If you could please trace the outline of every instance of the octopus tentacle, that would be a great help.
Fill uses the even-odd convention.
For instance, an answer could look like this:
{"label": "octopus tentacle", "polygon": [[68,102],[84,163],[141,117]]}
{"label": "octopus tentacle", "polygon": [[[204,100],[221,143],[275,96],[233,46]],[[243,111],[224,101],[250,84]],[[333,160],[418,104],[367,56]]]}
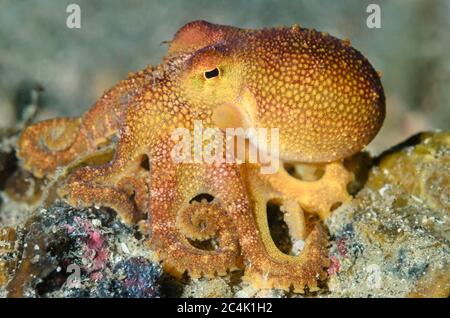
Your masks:
{"label": "octopus tentacle", "polygon": [[307,287],[310,291],[314,291],[318,289],[318,281],[322,280],[326,277],[325,269],[329,264],[327,249],[327,236],[322,226],[318,224],[307,237],[304,248],[299,256],[292,256],[284,254],[276,248],[272,241],[266,239],[266,234],[261,235],[265,245],[257,245],[250,253],[246,254],[248,263],[243,280],[251,282],[256,288],[274,288],[288,290],[292,287],[294,292],[303,293]]}
{"label": "octopus tentacle", "polygon": [[79,154],[85,152],[88,147],[87,140],[79,137],[81,119],[77,118],[58,118],[42,121],[27,128],[22,134],[18,143],[18,150],[17,155],[22,161],[24,168],[30,171],[37,177],[42,177],[49,174],[53,174],[57,166],[67,164],[74,160]]}
{"label": "octopus tentacle", "polygon": [[125,222],[133,224],[143,217],[148,211],[149,194],[148,185],[149,172],[147,167],[142,167],[141,160],[142,156],[134,157],[127,157],[126,169],[117,169],[118,162],[122,162],[125,158],[119,152],[113,162],[96,166],[89,166],[77,169],[68,177],[63,187],[58,192],[60,196],[65,197],[69,204],[76,206],[103,205],[114,209],[121,217]]}
{"label": "octopus tentacle", "polygon": [[[195,275],[215,272],[220,273],[217,269],[224,265],[223,260],[217,253],[200,252],[184,241],[176,222],[176,217],[182,207],[192,198],[206,189],[224,209],[231,220],[230,231],[237,234],[244,259],[247,264],[244,278],[251,280],[256,286],[266,288],[273,287],[287,289],[293,286],[296,291],[303,291],[306,285],[313,290],[317,285],[317,280],[324,277],[324,269],[328,264],[326,248],[327,241],[325,232],[318,224],[306,239],[305,248],[299,256],[291,256],[281,253],[276,247],[272,240],[267,226],[263,227],[255,221],[255,215],[261,215],[266,202],[256,197],[256,206],[252,207],[249,202],[243,177],[237,165],[230,164],[196,165],[178,165],[174,170],[170,160],[167,156],[153,156],[152,161],[152,186],[151,205],[152,217],[152,244],[156,249],[166,269],[173,274],[180,274],[187,270],[191,275]],[[234,245],[227,250],[237,256],[238,250]],[[220,218],[215,222],[223,222]]]}
{"label": "octopus tentacle", "polygon": [[[136,84],[142,80],[143,74],[136,74],[124,81],[104,94],[100,100],[81,118],[58,118],[41,121],[26,128],[21,135],[18,141],[18,158],[22,160],[23,167],[32,172],[37,178],[53,176],[57,167],[65,166],[86,154],[94,152],[103,145],[110,143],[114,136],[118,134],[119,128],[127,109],[127,107],[140,92]],[[131,86],[135,87],[136,91],[132,93],[128,92]]]}
{"label": "octopus tentacle", "polygon": [[[132,139],[126,136],[129,132],[129,127],[133,127],[132,122],[136,125],[140,124],[137,120],[132,121],[131,114],[126,114],[118,130],[121,142],[117,145],[115,155],[111,162],[105,164],[80,168],[70,174],[63,188],[59,190],[59,194],[67,199],[70,204],[77,206],[84,206],[93,204],[106,206],[114,209],[124,221],[132,224],[141,219],[148,212],[149,192],[148,188],[150,165],[150,157],[147,153],[146,144],[151,138],[151,133],[147,130],[140,130],[140,138]],[[141,111],[147,106],[143,103],[135,102],[135,111]]]}
{"label": "octopus tentacle", "polygon": [[[255,286],[261,288],[276,288],[288,290],[292,287],[295,292],[304,292],[307,286],[310,291],[318,289],[318,281],[323,280],[326,274],[324,269],[329,265],[327,249],[327,235],[320,223],[315,223],[310,231],[306,223],[303,211],[295,200],[278,192],[259,188],[247,180],[249,198],[253,203],[253,212],[259,236],[259,243],[249,248],[242,247],[244,253],[248,262],[247,268],[243,279],[250,282]],[[266,211],[267,202],[279,201],[286,222],[288,226],[291,239],[304,242],[303,248],[296,252],[297,255],[288,255],[280,251],[271,237]]]}
{"label": "octopus tentacle", "polygon": [[283,254],[275,245],[271,237],[268,226],[258,222],[259,216],[265,215],[266,201],[261,198],[265,193],[261,192],[255,196],[250,196],[251,204],[248,197],[242,173],[236,165],[220,164],[210,171],[206,177],[210,184],[210,190],[215,191],[215,197],[227,207],[239,237],[239,241],[246,266],[244,278],[249,280],[256,286],[262,288],[279,288],[288,290],[292,285],[297,292],[302,292],[306,286],[313,290],[317,285],[317,280],[323,278],[325,274],[324,269],[328,264],[327,251],[326,252],[327,237],[325,232],[318,224],[306,239],[305,247],[300,255],[294,256]]}
{"label": "octopus tentacle", "polygon": [[177,226],[180,230],[181,233],[191,240],[196,240],[203,241],[211,239],[215,236],[219,229],[219,224],[216,223],[216,218],[224,217],[224,213],[220,213],[221,209],[219,204],[215,203],[210,203],[204,200],[200,202],[194,201],[179,211],[176,217]]}
{"label": "octopus tentacle", "polygon": [[18,157],[22,159],[24,167],[32,172],[36,177],[52,176],[58,166],[64,166],[74,161],[76,158],[95,150],[102,144],[106,144],[111,137],[118,132],[118,120],[105,116],[100,117],[94,113],[100,111],[95,108],[83,118],[60,118],[43,121],[29,127],[23,132],[19,140],[19,148]]}
{"label": "octopus tentacle", "polygon": [[[241,266],[238,238],[230,217],[228,208],[219,200],[214,199],[211,203],[203,202],[199,203],[191,202],[197,195],[206,192],[216,198],[216,194],[205,177],[211,169],[211,165],[185,164],[174,164],[166,150],[171,147],[159,147],[157,153],[152,156],[151,185],[151,245],[157,251],[157,255],[166,271],[175,276],[180,276],[187,271],[191,277],[222,275]],[[217,239],[217,248],[210,250],[199,249],[189,240],[198,240],[203,241],[213,237]]]}
{"label": "octopus tentacle", "polygon": [[346,169],[342,162],[333,162],[325,165],[325,170],[323,175],[319,180],[313,181],[305,181],[294,178],[284,169],[279,169],[275,174],[260,174],[258,165],[248,166],[248,182],[256,187],[264,191],[273,191],[287,197],[295,199],[305,211],[318,214],[323,220],[328,217],[334,204],[348,202],[351,198],[347,190],[347,186],[353,179],[353,174]]}

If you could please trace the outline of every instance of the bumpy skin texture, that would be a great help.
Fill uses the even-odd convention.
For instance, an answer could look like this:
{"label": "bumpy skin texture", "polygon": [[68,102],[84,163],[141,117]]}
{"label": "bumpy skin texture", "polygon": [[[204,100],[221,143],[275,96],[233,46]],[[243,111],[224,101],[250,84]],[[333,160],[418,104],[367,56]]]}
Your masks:
{"label": "bumpy skin texture", "polygon": [[[45,121],[29,127],[23,132],[18,144],[18,153],[24,167],[39,177],[52,177],[58,171],[70,173],[60,193],[73,205],[105,205],[114,208],[125,221],[134,223],[148,215],[147,227],[152,245],[167,271],[174,275],[181,275],[187,271],[192,277],[222,275],[236,268],[245,268],[244,278],[259,287],[292,288],[299,292],[316,289],[318,280],[324,278],[324,269],[328,264],[326,247],[327,237],[319,222],[309,220],[314,213],[326,219],[334,204],[350,200],[346,187],[353,178],[340,161],[360,150],[375,136],[383,122],[385,111],[383,90],[378,76],[367,60],[347,43],[322,33],[297,27],[257,30],[248,30],[196,21],[182,27],[170,43],[169,52],[163,63],[155,68],[151,67],[132,75],[105,94],[83,118],[67,118]],[[175,127],[193,129],[194,120],[202,120],[203,127],[253,127],[280,128],[280,164],[323,163],[325,172],[322,178],[312,181],[294,179],[283,169],[272,175],[262,175],[257,164],[179,164],[171,160],[170,153],[174,145],[170,137]],[[280,205],[292,239],[306,243],[297,256],[284,254],[274,245],[267,222],[266,206],[269,201]],[[109,162],[77,168],[80,164],[96,162],[93,158],[102,156],[108,147],[114,149],[114,155]],[[212,202],[192,200],[203,193],[209,194]],[[212,240],[212,248],[204,248],[196,243]],[[217,77],[208,78],[204,73],[215,69]]]}

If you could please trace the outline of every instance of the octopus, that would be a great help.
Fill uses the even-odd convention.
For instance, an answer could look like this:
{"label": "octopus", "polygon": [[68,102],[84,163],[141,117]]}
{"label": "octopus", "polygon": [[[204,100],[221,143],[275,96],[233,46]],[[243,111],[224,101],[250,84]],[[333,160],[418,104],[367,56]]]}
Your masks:
{"label": "octopus", "polygon": [[[341,40],[324,33],[297,26],[254,30],[194,21],[183,26],[169,43],[167,54],[159,66],[151,66],[130,75],[104,94],[83,117],[75,118],[57,118],[42,121],[27,127],[19,137],[17,154],[23,168],[39,178],[63,179],[57,193],[74,207],[105,206],[114,209],[123,222],[138,225],[148,236],[148,243],[165,270],[173,276],[210,277],[226,275],[235,270],[242,270],[242,279],[259,288],[277,288],[301,293],[318,289],[329,265],[327,232],[321,224],[338,205],[351,200],[347,187],[354,177],[343,160],[362,150],[380,130],[385,116],[385,99],[379,75],[364,56],[350,45],[349,40]],[[258,163],[196,162],[185,163],[172,161],[171,152],[175,143],[171,135],[176,128],[192,129],[198,119],[206,127],[232,128],[262,127],[279,129],[279,169],[273,174],[262,174]],[[280,251],[272,236],[267,216],[268,205],[277,205],[296,248],[290,252]]]}

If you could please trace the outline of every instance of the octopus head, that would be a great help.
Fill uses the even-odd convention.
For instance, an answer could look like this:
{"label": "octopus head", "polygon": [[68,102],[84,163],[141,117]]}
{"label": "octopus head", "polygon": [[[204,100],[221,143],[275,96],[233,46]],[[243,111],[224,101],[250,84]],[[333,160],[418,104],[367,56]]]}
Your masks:
{"label": "octopus head", "polygon": [[244,92],[245,77],[243,75],[244,68],[242,63],[234,59],[227,46],[221,45],[214,45],[199,50],[194,53],[187,63],[186,71],[181,79],[182,83],[184,97],[188,100],[189,105],[196,109],[201,109],[211,114],[214,124],[220,128],[242,127],[250,124],[241,102]]}
{"label": "octopus head", "polygon": [[297,27],[257,30],[246,30],[219,26],[200,21],[196,21],[179,30],[171,45],[170,54],[189,54],[181,80],[182,92],[191,106],[211,113],[212,122],[221,128],[252,127],[279,128],[280,138],[280,155],[283,160],[301,162],[329,162],[344,158],[358,152],[373,139],[381,127],[385,114],[385,99],[379,75],[363,55],[344,41],[317,31]]}

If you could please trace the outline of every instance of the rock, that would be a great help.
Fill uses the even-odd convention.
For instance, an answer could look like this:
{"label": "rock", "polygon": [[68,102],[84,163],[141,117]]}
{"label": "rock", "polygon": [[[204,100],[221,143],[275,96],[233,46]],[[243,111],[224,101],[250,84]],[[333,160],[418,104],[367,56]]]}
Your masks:
{"label": "rock", "polygon": [[159,283],[158,281],[162,274],[162,269],[155,263],[148,260],[142,257],[134,257],[120,262],[114,266],[113,273],[116,277],[112,282],[111,286],[113,291],[113,293],[107,296],[125,298],[151,298],[158,297],[161,295]]}
{"label": "rock", "polygon": [[12,228],[4,228],[0,230],[0,297],[4,297],[6,294],[3,288],[11,278],[12,273],[16,265],[18,254],[17,256],[18,251],[16,247],[16,243],[17,237],[16,231]]}
{"label": "rock", "polygon": [[183,292],[182,297],[191,298],[217,298],[224,297],[228,298],[233,297],[232,289],[229,282],[222,278],[218,277],[213,279],[203,279],[205,278],[198,279],[194,279],[185,287]]}
{"label": "rock", "polygon": [[[332,243],[330,253],[331,265],[328,271],[330,276],[329,281],[330,297],[448,297],[450,290],[450,229],[449,225],[450,157],[450,133],[425,133],[412,138],[408,142],[385,153],[375,160],[376,166],[372,168],[368,181],[363,189],[352,202],[337,209],[327,223],[332,237]],[[411,145],[414,141],[419,143]]]}
{"label": "rock", "polygon": [[159,281],[162,277],[162,270],[153,258],[153,254],[148,248],[140,235],[136,230],[125,225],[117,219],[115,214],[112,210],[91,208],[87,209],[75,209],[59,201],[47,209],[40,209],[23,227],[24,236],[16,243],[23,252],[19,257],[19,263],[6,287],[8,297],[161,297]]}

